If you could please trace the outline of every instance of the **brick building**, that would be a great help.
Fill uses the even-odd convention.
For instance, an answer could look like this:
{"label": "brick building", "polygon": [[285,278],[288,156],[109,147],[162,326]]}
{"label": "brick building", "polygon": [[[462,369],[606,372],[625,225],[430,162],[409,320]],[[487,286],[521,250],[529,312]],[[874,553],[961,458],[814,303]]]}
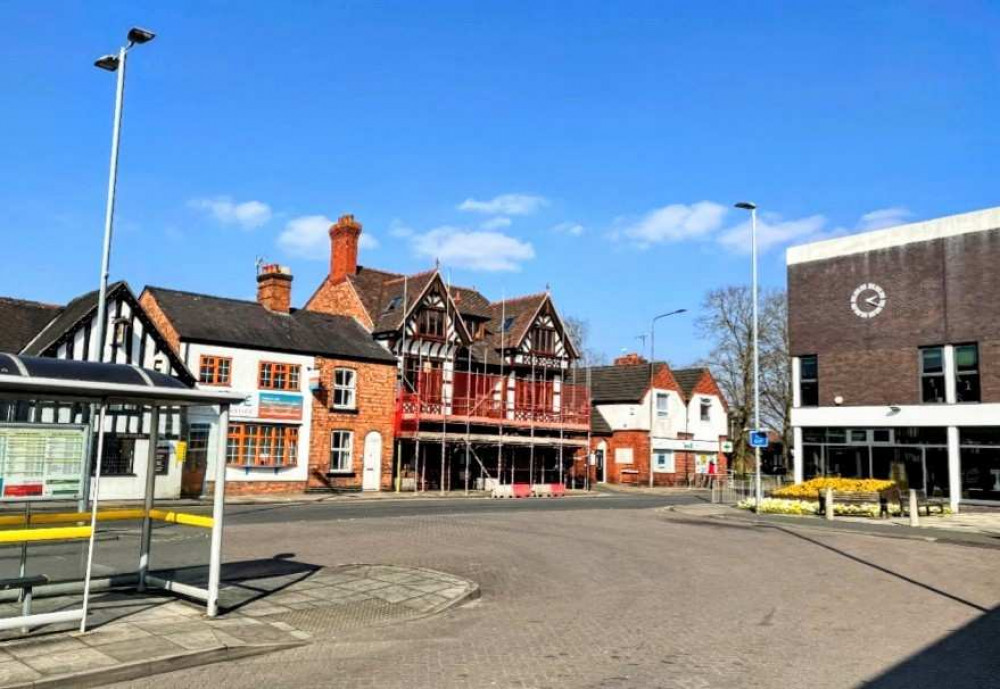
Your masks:
{"label": "brick building", "polygon": [[[708,368],[671,369],[664,361],[651,364],[634,353],[618,358],[613,365],[576,370],[573,382],[590,383],[592,404],[589,479],[594,482],[649,484],[652,475],[652,485],[687,485],[712,472],[723,473],[726,469],[725,449],[728,429],[727,402]],[[574,468],[576,475],[583,473],[585,459],[580,457]]]}
{"label": "brick building", "polygon": [[[141,297],[142,304],[161,329],[177,354],[197,375],[197,385],[246,393],[246,402],[231,407],[227,456],[227,490],[233,493],[291,492],[306,489],[378,490],[390,487],[395,375],[395,358],[375,342],[353,318],[291,309],[291,273],[281,266],[269,265],[258,271],[258,301],[244,301],[147,286]],[[204,408],[190,410],[187,422],[189,450],[182,481],[185,496],[210,492],[215,456],[218,410]]]}
{"label": "brick building", "polygon": [[396,404],[396,448],[394,473],[402,489],[486,488],[500,484],[562,482],[576,450],[586,447],[589,412],[586,388],[565,380],[578,355],[548,292],[493,302],[474,289],[449,284],[437,268],[408,276],[358,265],[358,246],[362,227],[352,216],[343,216],[330,230],[331,246],[330,271],[306,305],[306,310],[353,317],[370,333],[370,337],[396,356],[399,382]]}
{"label": "brick building", "polygon": [[954,510],[961,502],[1000,501],[1000,274],[994,269],[1000,257],[1000,209],[996,208],[793,247],[787,253],[790,339],[793,368],[794,471],[797,480],[823,475],[891,477],[913,488],[948,497]]}

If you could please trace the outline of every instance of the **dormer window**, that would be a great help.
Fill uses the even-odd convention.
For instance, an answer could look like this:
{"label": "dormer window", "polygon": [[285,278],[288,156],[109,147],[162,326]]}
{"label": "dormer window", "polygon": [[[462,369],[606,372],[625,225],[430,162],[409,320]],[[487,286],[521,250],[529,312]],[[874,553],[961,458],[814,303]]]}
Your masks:
{"label": "dormer window", "polygon": [[543,354],[553,354],[555,351],[555,331],[549,328],[535,327],[531,333],[531,350]]}
{"label": "dormer window", "polygon": [[445,314],[443,310],[429,308],[424,310],[419,314],[418,321],[418,333],[424,337],[438,339],[444,339],[445,335]]}
{"label": "dormer window", "polygon": [[390,300],[385,308],[384,313],[388,313],[393,311],[400,307],[402,303],[402,296],[396,296]]}

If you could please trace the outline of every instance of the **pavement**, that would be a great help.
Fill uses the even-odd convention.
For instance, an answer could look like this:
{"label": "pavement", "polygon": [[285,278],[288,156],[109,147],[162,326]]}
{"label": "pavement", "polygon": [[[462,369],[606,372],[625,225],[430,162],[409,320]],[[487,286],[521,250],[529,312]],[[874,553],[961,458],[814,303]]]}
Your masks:
{"label": "pavement", "polygon": [[400,689],[558,688],[755,689],[807,684],[814,689],[937,687],[980,689],[997,686],[1000,669],[995,643],[1000,633],[1000,551],[850,531],[774,527],[731,520],[684,517],[657,508],[682,505],[682,498],[611,496],[598,500],[454,501],[452,512],[431,501],[399,507],[392,501],[355,506],[306,505],[234,512],[227,525],[227,556],[240,561],[278,550],[295,553],[295,561],[328,568],[352,562],[386,562],[447,572],[480,584],[481,598],[442,614],[395,624],[343,630],[331,636],[314,633],[311,645],[115,684],[116,689],[177,689],[265,687]]}
{"label": "pavement", "polygon": [[[130,681],[161,673],[308,645],[316,635],[330,637],[348,630],[401,623],[439,613],[477,596],[479,587],[469,580],[422,568],[359,564],[321,569],[286,559],[228,564],[220,597],[224,613],[218,618],[206,618],[202,606],[163,596],[115,591],[98,594],[93,602],[92,629],[85,633],[74,631],[52,632],[53,627],[36,630],[29,636],[0,642],[0,688],[99,686],[114,681]],[[36,601],[34,612],[80,606],[79,597],[60,596]],[[204,583],[204,567],[170,573],[183,580]],[[16,615],[17,604],[7,604],[1,615]]]}

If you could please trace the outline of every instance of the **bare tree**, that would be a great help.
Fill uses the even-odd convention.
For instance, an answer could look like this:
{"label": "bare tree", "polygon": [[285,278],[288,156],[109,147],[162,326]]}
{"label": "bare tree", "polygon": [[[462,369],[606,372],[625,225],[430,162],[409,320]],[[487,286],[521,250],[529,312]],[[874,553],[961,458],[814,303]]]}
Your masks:
{"label": "bare tree", "polygon": [[[753,318],[751,289],[746,286],[730,286],[710,291],[706,296],[696,324],[700,334],[712,343],[712,349],[705,363],[711,368],[729,402],[730,435],[734,445],[734,471],[747,474],[753,467],[752,454],[747,445],[745,434],[752,424],[753,376],[753,359],[752,338]],[[791,387],[787,338],[787,311],[785,294],[781,291],[768,291],[763,294],[760,311],[761,424],[782,434],[786,454],[790,439],[789,412],[791,404]]]}
{"label": "bare tree", "polygon": [[579,366],[596,366],[606,364],[607,360],[603,353],[589,346],[590,325],[588,321],[574,316],[566,316],[563,320],[567,335],[579,352],[581,357],[579,361]]}

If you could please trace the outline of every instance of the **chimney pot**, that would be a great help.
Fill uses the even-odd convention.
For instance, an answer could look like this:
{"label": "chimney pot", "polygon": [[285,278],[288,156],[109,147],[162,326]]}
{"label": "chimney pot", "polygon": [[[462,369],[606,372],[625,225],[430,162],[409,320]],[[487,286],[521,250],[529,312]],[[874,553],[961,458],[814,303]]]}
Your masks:
{"label": "chimney pot", "polygon": [[293,277],[288,267],[276,264],[268,264],[260,267],[257,277],[257,299],[260,304],[270,311],[278,313],[290,313],[291,307],[291,285]]}
{"label": "chimney pot", "polygon": [[352,214],[345,214],[330,228],[331,248],[330,280],[335,283],[344,280],[346,276],[356,274],[357,270],[358,245],[362,227],[361,223],[357,222]]}
{"label": "chimney pot", "polygon": [[625,354],[619,357],[614,360],[614,365],[619,366],[638,365],[648,363],[645,359],[636,352]]}

